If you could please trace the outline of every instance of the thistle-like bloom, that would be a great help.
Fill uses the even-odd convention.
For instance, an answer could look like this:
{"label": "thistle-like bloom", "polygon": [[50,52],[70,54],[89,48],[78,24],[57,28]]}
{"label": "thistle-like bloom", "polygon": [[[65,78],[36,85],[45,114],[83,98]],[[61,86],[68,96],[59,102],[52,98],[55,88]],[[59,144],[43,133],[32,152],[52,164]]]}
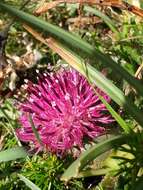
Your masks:
{"label": "thistle-like bloom", "polygon": [[[38,133],[42,143],[46,149],[53,152],[62,154],[66,152],[71,150],[75,147],[82,148],[84,144],[84,139],[92,139],[99,136],[105,132],[105,126],[113,121],[111,117],[107,111],[104,105],[96,94],[93,88],[83,76],[73,69],[69,69],[52,74],[44,74],[40,76],[37,85],[30,82],[28,84],[28,95],[27,100],[20,105],[20,109],[21,113],[20,120],[22,127],[17,130],[17,134],[20,139],[25,142],[32,142],[36,149],[40,150],[41,146],[38,141],[32,128],[29,116],[31,116],[35,127]],[[96,88],[96,89],[108,103],[111,99],[104,93],[100,90]]]}

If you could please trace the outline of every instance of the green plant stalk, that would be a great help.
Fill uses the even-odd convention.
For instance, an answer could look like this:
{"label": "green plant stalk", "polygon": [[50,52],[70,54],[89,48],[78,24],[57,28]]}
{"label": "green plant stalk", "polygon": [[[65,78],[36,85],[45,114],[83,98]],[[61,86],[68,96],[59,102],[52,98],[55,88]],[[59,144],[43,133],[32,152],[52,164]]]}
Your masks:
{"label": "green plant stalk", "polygon": [[103,103],[106,107],[113,117],[122,128],[123,129],[125,133],[129,133],[131,131],[131,127],[128,125],[126,123],[122,118],[110,105],[96,90],[97,89],[94,89],[95,93]]}
{"label": "green plant stalk", "polygon": [[33,121],[31,115],[29,115],[29,121],[31,125],[33,132],[38,142],[41,146],[42,148],[43,146],[43,144],[40,137],[39,133],[37,131],[37,129],[36,129]]}
{"label": "green plant stalk", "polygon": [[123,129],[125,133],[129,133],[131,130],[131,128],[122,118],[110,105],[109,103],[108,105],[108,103],[104,98],[99,95],[98,95],[100,99],[106,107],[113,117],[122,128]]}

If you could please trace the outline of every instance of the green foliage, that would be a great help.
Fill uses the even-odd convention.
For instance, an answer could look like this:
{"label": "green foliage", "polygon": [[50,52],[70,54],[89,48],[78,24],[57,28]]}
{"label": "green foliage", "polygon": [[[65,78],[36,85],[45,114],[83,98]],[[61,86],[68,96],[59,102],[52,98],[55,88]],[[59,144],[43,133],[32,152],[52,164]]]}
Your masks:
{"label": "green foliage", "polygon": [[[60,177],[61,175],[64,171],[65,170],[64,165],[65,161],[68,162],[68,160],[63,161],[59,159],[54,155],[51,155],[46,153],[40,156],[38,155],[35,155],[20,162],[14,162],[12,163],[8,162],[1,164],[0,168],[2,172],[0,178],[1,179],[0,184],[0,189],[22,189],[29,189],[24,185],[25,181],[27,185],[27,182],[29,187],[32,187],[29,184],[27,180],[29,180],[33,183],[32,186],[34,186],[34,184],[40,188],[40,189],[45,190],[49,189],[50,190],[67,190],[65,189],[74,190],[79,190],[84,189],[84,188],[81,181],[77,180],[73,180],[70,182],[66,184],[64,182],[60,181]],[[26,177],[26,179],[22,177],[21,176],[21,175],[25,177]],[[19,173],[18,175],[15,173]]]}
{"label": "green foliage", "polygon": [[[31,158],[33,159],[28,160],[25,164],[22,170],[21,170],[23,175],[29,179],[30,179],[42,189],[46,189],[50,186],[52,185],[51,189],[56,189],[64,188],[64,184],[60,183],[58,184],[59,179],[55,176],[57,175],[61,175],[59,174],[63,172],[63,166],[62,161],[60,164],[60,161],[55,157],[57,156],[47,155],[46,154],[42,156],[43,157],[36,155]],[[43,182],[44,180],[44,184]],[[62,184],[62,188],[61,186]]]}
{"label": "green foliage", "polygon": [[117,172],[116,175],[119,175],[119,177],[121,180],[119,178],[118,184],[119,187],[122,186],[122,189],[132,189],[132,190],[137,188],[136,186],[140,187],[140,181],[142,178],[143,172],[143,156],[142,147],[143,137],[143,133],[137,132],[139,133],[133,133],[135,132],[131,133],[131,136],[127,144],[128,145],[125,145],[119,146],[115,155],[113,154],[112,158],[115,159],[116,159],[116,163],[118,163],[118,167],[117,171],[116,172],[114,168],[114,173]]}
{"label": "green foliage", "polygon": [[[4,135],[6,143],[5,142],[4,147],[5,149],[10,148],[17,144],[20,146],[21,146],[21,144],[17,137],[15,133],[15,129],[18,127],[18,123],[17,121],[18,117],[18,113],[14,106],[12,104],[13,102],[14,101],[9,99],[5,100],[0,109],[0,128],[1,126],[0,130],[3,137]],[[4,133],[6,134],[3,134]]]}
{"label": "green foliage", "polygon": [[69,184],[64,184],[60,179],[61,174],[64,172],[64,162],[69,160],[62,161],[55,156],[56,155],[51,155],[46,153],[41,156],[36,155],[31,158],[33,159],[27,160],[27,161],[24,165],[21,171],[22,174],[26,177],[32,181],[39,187],[43,190],[49,189],[54,190],[60,190],[71,189],[75,190],[82,189],[82,183],[75,180],[70,182]]}
{"label": "green foliage", "polygon": [[[116,121],[114,128],[119,126],[123,127],[115,134],[115,137],[111,137],[107,140],[102,139],[100,143],[94,145],[86,151],[76,160],[71,164],[69,157],[61,160],[56,156],[45,153],[33,154],[26,158],[27,154],[22,147],[13,148],[21,145],[14,131],[18,126],[18,111],[11,105],[14,104],[13,98],[2,103],[0,110],[0,132],[3,138],[1,141],[0,149],[4,149],[0,153],[0,161],[2,162],[0,166],[0,189],[10,190],[19,189],[23,190],[40,188],[42,190],[79,190],[84,189],[81,179],[71,180],[72,177],[77,178],[102,175],[103,179],[99,185],[90,189],[103,190],[111,189],[120,190],[140,190],[143,186],[143,156],[142,145],[143,140],[142,129],[143,125],[142,108],[143,93],[142,82],[142,68],[139,74],[139,80],[134,77],[137,71],[142,67],[143,27],[142,23],[137,17],[117,9],[105,9],[101,12],[97,8],[83,5],[82,10],[86,16],[96,15],[103,21],[98,26],[75,30],[71,33],[65,30],[69,27],[66,21],[67,17],[72,16],[77,16],[77,5],[63,4],[43,16],[39,18],[27,13],[32,11],[36,4],[31,1],[29,5],[25,8],[26,12],[17,10],[23,2],[15,0],[5,1],[0,2],[0,9],[5,12],[17,17],[21,21],[33,26],[37,30],[44,31],[44,34],[54,37],[58,42],[59,47],[63,50],[65,54],[70,54],[74,64],[72,65],[69,59],[67,62],[84,75],[91,83],[95,84],[109,95],[118,105],[113,104],[112,107],[101,97],[99,96],[101,100],[105,105]],[[20,23],[16,22],[11,28],[7,46],[5,51],[12,54],[14,51],[20,56],[25,52],[22,42],[15,41],[15,37],[20,40],[23,34],[23,30]],[[59,58],[59,57],[49,51],[49,58],[54,66]],[[101,168],[94,167],[94,161],[101,160],[102,155],[105,162]],[[99,72],[102,68],[109,68],[109,79]],[[31,125],[36,137],[40,141],[39,136],[30,117]],[[47,51],[46,48],[34,42],[34,46]],[[69,183],[60,182],[61,174],[63,179]],[[9,20],[7,14],[3,14],[3,18]],[[109,157],[103,155],[106,151]],[[59,22],[64,29],[59,27]],[[110,154],[110,149],[115,149]],[[122,133],[128,133],[127,137]],[[42,19],[47,18],[48,22]],[[15,161],[14,160],[18,158],[23,158]],[[83,39],[79,37],[83,34]]]}

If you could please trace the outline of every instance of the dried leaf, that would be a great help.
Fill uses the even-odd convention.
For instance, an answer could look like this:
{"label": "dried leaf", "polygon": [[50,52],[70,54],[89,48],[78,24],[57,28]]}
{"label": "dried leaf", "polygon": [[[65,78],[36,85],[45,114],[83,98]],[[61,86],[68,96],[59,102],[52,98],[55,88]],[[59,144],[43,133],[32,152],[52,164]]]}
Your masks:
{"label": "dried leaf", "polygon": [[91,25],[97,24],[102,22],[103,21],[99,18],[95,16],[91,17],[81,17],[71,18],[67,19],[67,23],[69,24],[73,24],[75,28],[76,27],[77,27],[81,26],[79,27],[83,26],[82,27],[86,25],[93,24]]}
{"label": "dried leaf", "polygon": [[127,10],[139,16],[143,17],[143,10],[136,6],[130,4],[121,0],[57,0],[55,1],[51,1],[53,2],[46,3],[37,9],[35,12],[36,15],[39,15],[46,12],[51,9],[56,7],[57,6],[62,3],[70,3],[74,4],[77,3],[82,4],[95,5],[106,6],[110,6],[117,7],[122,9]]}
{"label": "dried leaf", "polygon": [[77,3],[82,4],[97,5],[106,6],[111,6],[122,7],[122,3],[121,0],[103,0],[105,1],[97,0],[58,0],[54,1],[46,3],[40,7],[35,11],[35,14],[39,15],[40,14],[44,13],[51,9],[56,7],[57,6],[62,3],[69,3],[73,4]]}
{"label": "dried leaf", "polygon": [[0,152],[2,149],[4,144],[4,140],[5,136],[3,134],[0,138]]}

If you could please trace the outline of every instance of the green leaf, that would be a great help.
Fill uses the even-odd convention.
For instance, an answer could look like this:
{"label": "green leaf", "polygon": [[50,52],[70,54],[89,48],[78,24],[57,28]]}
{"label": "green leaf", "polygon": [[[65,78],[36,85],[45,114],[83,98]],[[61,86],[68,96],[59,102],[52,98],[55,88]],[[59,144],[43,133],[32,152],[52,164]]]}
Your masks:
{"label": "green leaf", "polygon": [[24,149],[25,148],[20,147],[16,147],[14,148],[8,149],[0,152],[0,162],[5,162],[18,159],[21,158],[23,158],[29,155],[28,154]]}
{"label": "green leaf", "polygon": [[125,136],[117,136],[110,139],[105,140],[105,141],[93,146],[93,147],[83,153],[77,160],[72,163],[62,176],[61,179],[65,181],[69,181],[72,178],[77,178],[82,169],[91,161],[95,159],[100,155],[105,152],[115,147],[115,145],[119,145],[125,143],[127,137]]}
{"label": "green leaf", "polygon": [[95,176],[104,175],[110,171],[107,169],[102,168],[100,169],[91,169],[85,170],[81,172],[80,171],[77,177],[78,178],[86,177]]}
{"label": "green leaf", "polygon": [[32,190],[39,190],[41,189],[32,182],[28,179],[22,175],[20,174],[18,174],[19,177],[26,185],[28,187]]}

